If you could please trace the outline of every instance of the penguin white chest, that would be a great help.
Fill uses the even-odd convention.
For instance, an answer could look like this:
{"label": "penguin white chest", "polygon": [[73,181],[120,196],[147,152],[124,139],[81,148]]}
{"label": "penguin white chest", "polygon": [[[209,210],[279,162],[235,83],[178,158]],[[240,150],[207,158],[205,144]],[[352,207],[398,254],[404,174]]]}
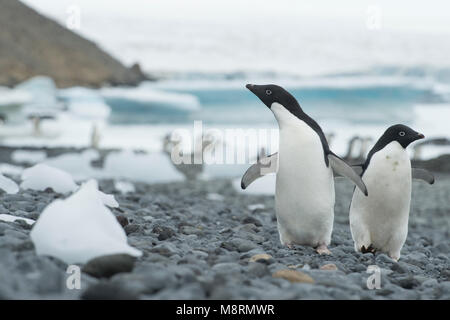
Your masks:
{"label": "penguin white chest", "polygon": [[330,241],[334,216],[334,182],[331,168],[326,166],[322,144],[319,135],[307,124],[293,115],[281,105],[274,103],[271,108],[279,124],[280,129],[279,154],[279,165],[276,182],[276,193],[275,197],[277,218],[281,242],[285,244],[296,244],[316,246],[323,244],[328,245]]}
{"label": "penguin white chest", "polygon": [[397,141],[393,141],[380,150],[374,153],[362,178],[368,189],[369,194],[366,198],[357,188],[354,193],[350,210],[350,225],[356,248],[371,245],[377,249],[391,254],[391,256],[399,257],[401,248],[406,239],[410,206],[412,181],[411,172],[411,165],[408,153]]}

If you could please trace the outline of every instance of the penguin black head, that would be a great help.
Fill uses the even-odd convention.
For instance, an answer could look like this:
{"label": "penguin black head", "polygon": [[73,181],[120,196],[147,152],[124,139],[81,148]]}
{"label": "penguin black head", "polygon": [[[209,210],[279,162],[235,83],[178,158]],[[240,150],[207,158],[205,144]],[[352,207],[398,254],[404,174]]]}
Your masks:
{"label": "penguin black head", "polygon": [[271,84],[265,85],[261,85],[247,84],[246,87],[248,89],[253,93],[270,109],[273,103],[278,103],[282,105],[292,113],[299,110],[300,106],[296,99],[287,91],[283,88],[277,85]]}
{"label": "penguin black head", "polygon": [[393,141],[397,141],[404,149],[411,143],[417,140],[425,138],[423,134],[419,133],[407,126],[402,124],[398,124],[392,126],[387,129],[379,140],[385,145]]}
{"label": "penguin black head", "polygon": [[283,120],[281,120],[277,117],[275,107],[273,107],[274,103],[277,103],[283,107],[294,116],[308,125],[313,130],[317,133],[321,141],[324,153],[324,161],[328,168],[329,163],[328,156],[331,152],[328,143],[322,130],[318,123],[310,117],[303,111],[295,97],[283,88],[277,85],[272,84],[264,85],[247,84],[246,87],[248,89],[253,93],[274,113],[281,128]]}

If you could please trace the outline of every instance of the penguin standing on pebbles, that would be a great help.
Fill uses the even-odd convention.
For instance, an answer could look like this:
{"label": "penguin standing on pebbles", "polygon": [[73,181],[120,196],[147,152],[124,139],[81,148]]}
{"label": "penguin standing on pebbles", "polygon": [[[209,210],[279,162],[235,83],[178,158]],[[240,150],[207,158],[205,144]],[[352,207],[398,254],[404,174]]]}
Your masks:
{"label": "penguin standing on pebbles", "polygon": [[356,251],[367,252],[381,251],[388,254],[392,259],[397,261],[400,257],[400,251],[405,242],[408,231],[408,222],[410,207],[412,182],[412,178],[422,179],[430,184],[434,184],[434,177],[424,169],[412,169],[410,159],[406,149],[409,144],[424,137],[424,135],[415,131],[407,126],[399,124],[388,128],[370,151],[364,164],[360,165],[361,176],[369,191],[369,195],[367,197],[356,188],[354,192],[349,213],[351,231]]}
{"label": "penguin standing on pebbles", "polygon": [[[279,125],[279,153],[261,160],[256,164],[249,168],[242,178],[241,185],[244,190],[252,182],[277,166],[275,204],[279,234],[281,243],[291,248],[295,245],[306,245],[314,247],[321,254],[331,254],[327,247],[330,243],[334,217],[335,192],[334,187],[333,170],[339,174],[350,178],[361,190],[362,194],[367,194],[366,187],[357,173],[340,158],[331,151],[324,134],[319,125],[303,111],[295,98],[287,91],[276,85],[257,85],[249,84],[245,86],[260,99],[273,113]],[[264,173],[262,163],[271,162],[271,167]]]}

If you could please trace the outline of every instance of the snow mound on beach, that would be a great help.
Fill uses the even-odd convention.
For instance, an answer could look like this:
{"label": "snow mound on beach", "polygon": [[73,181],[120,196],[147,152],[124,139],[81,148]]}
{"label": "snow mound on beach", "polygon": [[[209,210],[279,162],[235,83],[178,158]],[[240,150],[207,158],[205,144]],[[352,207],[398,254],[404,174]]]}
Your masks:
{"label": "snow mound on beach", "polygon": [[[66,194],[77,191],[79,187],[75,182],[70,174],[63,170],[52,167],[46,164],[38,164],[30,168],[24,170],[22,174],[22,180],[21,189],[29,189],[42,191],[50,187],[55,192],[63,194]],[[118,203],[113,195],[106,194],[99,190],[97,190],[98,196],[106,206],[113,208],[119,207]]]}
{"label": "snow mound on beach", "polygon": [[15,194],[19,191],[19,187],[16,182],[0,174],[0,189],[4,190],[6,193],[11,194]]}
{"label": "snow mound on beach", "polygon": [[106,158],[104,164],[103,177],[111,177],[139,182],[150,183],[160,183],[178,181],[184,181],[184,176],[175,169],[169,158],[166,154],[160,153],[143,154],[135,153],[130,150],[122,150],[124,151],[110,153]]}
{"label": "snow mound on beach", "polygon": [[40,216],[30,234],[38,255],[47,255],[56,257],[69,264],[84,263],[99,256],[117,254],[126,254],[136,257],[143,255],[140,251],[128,245],[125,232],[112,213],[104,204],[99,192],[96,180],[91,180],[86,183],[75,193],[65,200],[56,200],[46,207]]}
{"label": "snow mound on beach", "polygon": [[57,168],[52,167],[45,164],[38,164],[30,168],[24,170],[21,177],[23,181],[21,184],[21,189],[29,189],[43,191],[48,188],[51,188],[55,192],[64,194],[69,193],[75,191],[78,187],[74,181],[71,175],[64,171]]}
{"label": "snow mound on beach", "polygon": [[99,190],[98,191],[99,195],[101,200],[102,200],[103,204],[109,207],[114,208],[118,208],[119,206],[118,202],[115,199],[114,195],[106,194]]}
{"label": "snow mound on beach", "polygon": [[9,164],[7,163],[0,163],[0,174],[6,174],[12,176],[20,176],[22,173],[24,169],[23,167]]}
{"label": "snow mound on beach", "polygon": [[45,164],[65,171],[71,174],[73,178],[77,181],[86,180],[93,177],[97,178],[98,174],[99,174],[97,169],[92,167],[91,162],[95,160],[99,159],[100,155],[98,151],[93,149],[88,149],[81,152],[72,152],[63,154],[55,157],[45,159]]}

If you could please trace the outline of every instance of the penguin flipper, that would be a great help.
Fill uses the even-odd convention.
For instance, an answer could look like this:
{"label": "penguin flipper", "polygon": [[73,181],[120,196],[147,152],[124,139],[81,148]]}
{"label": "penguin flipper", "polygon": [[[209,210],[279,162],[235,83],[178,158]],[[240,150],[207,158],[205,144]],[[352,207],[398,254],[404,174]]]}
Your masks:
{"label": "penguin flipper", "polygon": [[360,177],[363,172],[363,164],[358,164],[360,165],[351,165],[351,167]]}
{"label": "penguin flipper", "polygon": [[422,180],[428,183],[429,184],[434,184],[435,180],[435,179],[432,173],[425,169],[419,168],[412,168],[412,178],[415,179]]}
{"label": "penguin flipper", "polygon": [[334,174],[349,178],[367,197],[368,192],[366,187],[359,174],[343,160],[336,155],[331,152],[328,156],[329,161]]}
{"label": "penguin flipper", "polygon": [[272,173],[276,173],[277,169],[278,157],[278,152],[268,156],[260,159],[257,163],[253,164],[244,174],[241,180],[241,188],[245,190],[252,182],[265,175]]}

